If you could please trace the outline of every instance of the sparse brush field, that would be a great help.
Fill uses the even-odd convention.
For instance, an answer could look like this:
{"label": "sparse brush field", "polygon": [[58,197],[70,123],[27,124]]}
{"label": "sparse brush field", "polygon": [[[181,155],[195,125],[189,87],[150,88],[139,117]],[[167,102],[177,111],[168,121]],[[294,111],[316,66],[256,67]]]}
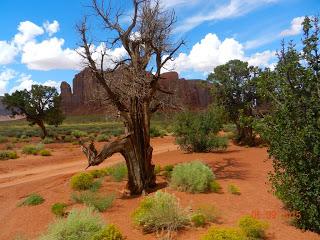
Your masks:
{"label": "sparse brush field", "polygon": [[[120,133],[122,126],[120,122],[107,121],[99,115],[89,117],[70,117],[57,129],[49,129],[54,133],[48,140],[41,140],[38,136],[38,130],[28,126],[24,120],[0,123],[0,134],[4,140],[0,144],[1,151],[17,153],[17,159],[9,159],[6,153],[6,161],[0,161],[0,239],[126,239],[130,240],[173,239],[193,240],[248,239],[287,240],[298,239],[317,240],[320,236],[311,232],[303,232],[290,224],[296,216],[284,209],[284,205],[270,192],[271,186],[266,183],[268,172],[272,170],[271,162],[264,160],[268,157],[266,148],[260,147],[248,148],[234,145],[231,140],[224,151],[200,153],[187,153],[179,149],[175,139],[172,135],[172,126],[158,116],[152,123],[156,137],[151,140],[154,151],[153,159],[158,186],[156,192],[137,197],[128,197],[125,191],[128,175],[128,171],[122,157],[116,154],[97,167],[92,167],[85,171],[87,160],[75,142],[82,138],[93,137],[99,149],[111,138]],[[232,124],[224,127],[224,134],[234,131]]]}

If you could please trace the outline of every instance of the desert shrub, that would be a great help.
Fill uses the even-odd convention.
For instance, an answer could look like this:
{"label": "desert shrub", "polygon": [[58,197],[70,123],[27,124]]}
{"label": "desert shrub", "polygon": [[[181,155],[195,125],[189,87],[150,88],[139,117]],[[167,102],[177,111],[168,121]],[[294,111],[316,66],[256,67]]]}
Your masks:
{"label": "desert shrub", "polygon": [[181,191],[191,192],[192,193],[201,192],[205,192],[210,190],[210,184],[214,179],[214,175],[212,171],[208,166],[203,163],[199,161],[194,161],[187,163],[182,163],[175,166],[172,172],[170,182],[170,186]]}
{"label": "desert shrub", "polygon": [[74,139],[70,136],[69,135],[65,136],[62,138],[64,142],[72,142],[73,140]]}
{"label": "desert shrub", "polygon": [[4,143],[8,142],[8,138],[0,135],[0,143]]}
{"label": "desert shrub", "polygon": [[74,202],[78,203],[82,203],[89,207],[91,207],[99,211],[100,212],[102,212],[106,210],[111,207],[115,198],[116,197],[112,194],[110,195],[106,195],[102,196],[95,193],[93,193],[89,191],[84,191],[86,192],[72,193],[71,197]]}
{"label": "desert shrub", "polygon": [[213,180],[210,184],[210,191],[216,193],[221,193],[222,189],[221,185],[215,180]]}
{"label": "desert shrub", "polygon": [[79,130],[75,130],[71,132],[71,135],[75,137],[76,138],[84,137],[88,135],[87,132],[81,131]]}
{"label": "desert shrub", "polygon": [[6,143],[5,149],[8,150],[13,150],[15,147],[16,146],[12,143],[8,143],[7,145]]}
{"label": "desert shrub", "polygon": [[101,178],[98,179],[92,183],[92,184],[89,188],[88,190],[92,192],[96,192],[101,188],[103,179]]}
{"label": "desert shrub", "polygon": [[90,208],[85,208],[87,209],[77,210],[75,209],[70,212],[67,218],[58,218],[54,223],[50,224],[46,233],[39,238],[39,240],[59,240],[57,239],[64,240],[87,240],[103,229],[104,223],[101,217]]}
{"label": "desert shrub", "polygon": [[92,175],[88,173],[79,173],[73,176],[72,175],[71,181],[71,185],[72,189],[77,190],[85,190],[89,189],[92,185],[94,181],[94,179]]}
{"label": "desert shrub", "polygon": [[240,195],[241,193],[239,189],[236,185],[232,184],[229,184],[228,187],[228,191],[232,194],[236,195]]}
{"label": "desert shrub", "polygon": [[19,203],[18,206],[33,206],[41,204],[45,201],[43,197],[41,195],[33,193],[34,194],[31,194]]}
{"label": "desert shrub", "polygon": [[215,108],[202,113],[185,112],[178,115],[174,129],[175,138],[181,149],[190,152],[206,152],[225,149],[227,146],[227,140],[220,138],[223,138],[216,135],[222,129],[223,117],[222,110]]}
{"label": "desert shrub", "polygon": [[88,172],[94,177],[92,178],[100,178],[105,176],[109,174],[108,173],[106,169],[95,169]]}
{"label": "desert shrub", "polygon": [[206,217],[201,213],[196,213],[191,216],[191,221],[195,227],[203,227],[206,223]]}
{"label": "desert shrub", "polygon": [[54,143],[54,139],[49,137],[46,137],[46,138],[42,140],[43,145],[44,144],[47,144]]}
{"label": "desert shrub", "polygon": [[155,175],[156,175],[160,174],[161,170],[161,166],[160,165],[156,165],[154,169],[154,171]]}
{"label": "desert shrub", "polygon": [[66,212],[67,204],[63,203],[56,203],[52,205],[51,210],[52,213],[59,217],[62,217],[66,215]]}
{"label": "desert shrub", "polygon": [[51,152],[50,151],[46,149],[43,149],[39,151],[39,154],[42,156],[51,156]]}
{"label": "desert shrub", "polygon": [[298,44],[290,43],[281,47],[281,51],[278,55],[278,62],[274,70],[270,72],[266,71],[261,77],[261,82],[263,93],[269,99],[272,106],[272,110],[269,116],[264,117],[264,129],[260,133],[263,139],[267,141],[269,146],[268,152],[272,160],[274,170],[270,176],[270,179],[276,196],[281,199],[287,208],[294,213],[299,212],[300,217],[295,219],[298,227],[320,233],[320,176],[320,133],[319,129],[320,125],[319,76],[319,16],[313,17],[306,17],[303,23],[304,36],[302,40],[302,45],[297,48]]}
{"label": "desert shrub", "polygon": [[240,228],[249,239],[261,239],[265,238],[265,230],[267,229],[268,225],[265,221],[261,221],[252,217],[253,216],[244,216],[240,218],[239,223],[238,223]]}
{"label": "desert shrub", "polygon": [[127,167],[125,163],[121,163],[112,166],[107,169],[107,171],[112,178],[116,181],[119,182],[123,180],[123,179],[127,177],[128,172]]}
{"label": "desert shrub", "polygon": [[155,195],[145,197],[140,203],[138,207],[133,214],[133,219],[136,224],[142,227],[145,232],[154,232],[167,229],[176,230],[183,227],[187,225],[189,221],[187,215],[180,205],[177,199],[174,195],[165,192],[159,191],[154,194]]}
{"label": "desert shrub", "polygon": [[101,134],[97,136],[96,139],[98,142],[104,142],[108,141],[110,137],[108,136],[110,135],[105,134]]}
{"label": "desert shrub", "polygon": [[108,224],[107,226],[102,229],[91,238],[90,240],[123,240],[125,239],[122,235],[121,233],[116,226],[112,224]]}
{"label": "desert shrub", "polygon": [[171,176],[172,170],[173,172],[174,165],[167,165],[163,167],[164,173],[163,171],[163,176],[167,177],[165,178],[170,178]]}
{"label": "desert shrub", "polygon": [[40,143],[41,144],[33,145],[25,145],[22,150],[22,153],[26,154],[30,154],[37,155],[39,152],[40,151],[44,149],[44,145]]}
{"label": "desert shrub", "polygon": [[221,227],[215,227],[215,226],[210,228],[205,236],[203,236],[201,240],[248,240],[244,233],[239,229],[235,228]]}
{"label": "desert shrub", "polygon": [[154,126],[151,126],[150,129],[150,137],[164,137],[166,134],[166,132],[158,127]]}
{"label": "desert shrub", "polygon": [[0,151],[0,160],[5,160],[14,159],[18,158],[18,156],[16,152],[14,151]]}

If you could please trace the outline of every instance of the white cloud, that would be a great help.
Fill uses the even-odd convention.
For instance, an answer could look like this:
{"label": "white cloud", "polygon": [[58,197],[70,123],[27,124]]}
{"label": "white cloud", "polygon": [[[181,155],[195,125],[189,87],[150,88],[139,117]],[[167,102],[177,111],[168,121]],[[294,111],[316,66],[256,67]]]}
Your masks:
{"label": "white cloud", "polygon": [[0,70],[0,95],[4,95],[2,94],[6,93],[6,89],[9,82],[11,80],[15,77],[17,73],[12,69],[7,68],[3,68],[1,69]]}
{"label": "white cloud", "polygon": [[0,65],[3,65],[11,63],[14,61],[15,57],[18,53],[18,49],[16,48],[14,44],[10,43],[9,43],[6,41],[0,41]]}
{"label": "white cloud", "polygon": [[43,25],[44,28],[49,35],[50,36],[51,36],[57,32],[59,31],[59,25],[58,21],[54,20],[51,24],[49,21],[46,21]]}
{"label": "white cloud", "polygon": [[173,61],[166,64],[164,71],[174,70],[180,73],[184,71],[192,71],[208,73],[212,71],[215,67],[219,65],[224,64],[230,60],[237,59],[244,61],[248,61],[252,65],[263,67],[270,67],[272,63],[271,63],[276,53],[272,51],[267,51],[260,53],[256,53],[250,56],[246,56],[245,54],[243,45],[234,39],[232,38],[227,38],[221,41],[216,34],[209,33],[199,42],[194,45],[191,50],[189,54],[184,53],[180,53],[177,58]]}
{"label": "white cloud", "polygon": [[194,4],[198,2],[200,2],[200,0],[164,0],[161,2],[164,7],[168,8],[184,5],[188,4],[189,5]]}
{"label": "white cloud", "polygon": [[31,75],[23,74],[23,73],[19,75],[17,80],[15,81],[16,85],[9,91],[11,93],[16,91],[17,90],[23,90],[25,89],[29,91],[31,88],[31,86],[36,84],[39,85],[43,85],[47,86],[54,87],[59,91],[60,91],[60,87],[61,81],[48,80],[42,83],[33,80]]}
{"label": "white cloud", "polygon": [[73,50],[68,48],[63,49],[64,39],[59,39],[55,37],[38,43],[33,41],[26,43],[22,50],[21,62],[27,65],[28,68],[34,70],[41,70],[66,69],[72,69],[77,70],[81,69],[81,59],[79,55]]}
{"label": "white cloud", "polygon": [[214,4],[214,9],[210,9],[207,11],[202,11],[202,12],[190,17],[190,16],[177,27],[176,30],[178,32],[187,32],[196,27],[204,22],[209,21],[219,20],[238,17],[246,14],[265,4],[276,2],[278,0],[259,0],[261,1],[253,0],[230,0],[228,4],[222,5],[217,8]]}
{"label": "white cloud", "polygon": [[280,36],[284,37],[287,36],[292,36],[297,35],[301,33],[303,28],[302,25],[302,23],[304,19],[304,17],[296,17],[291,21],[291,25],[289,29],[287,29],[283,30],[280,34]]}
{"label": "white cloud", "polygon": [[19,47],[21,47],[26,43],[34,40],[36,36],[42,35],[44,32],[43,28],[29,21],[20,22],[20,23],[18,27],[19,33],[16,34],[13,41]]}

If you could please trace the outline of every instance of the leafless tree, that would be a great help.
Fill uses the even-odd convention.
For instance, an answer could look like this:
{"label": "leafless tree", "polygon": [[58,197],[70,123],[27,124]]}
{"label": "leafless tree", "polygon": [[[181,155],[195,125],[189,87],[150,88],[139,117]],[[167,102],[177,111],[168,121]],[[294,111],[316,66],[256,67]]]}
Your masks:
{"label": "leafless tree", "polygon": [[[128,189],[131,195],[136,195],[155,187],[156,182],[152,160],[153,149],[150,144],[150,117],[164,105],[156,96],[159,92],[168,93],[160,87],[159,83],[161,70],[169,60],[171,60],[177,51],[184,43],[183,40],[173,44],[171,38],[173,25],[176,20],[174,11],[163,9],[159,0],[132,0],[133,8],[133,13],[129,24],[121,24],[122,13],[114,8],[110,1],[98,0],[92,0],[92,8],[97,18],[101,20],[104,28],[108,34],[114,33],[115,37],[101,45],[99,52],[89,39],[89,30],[86,18],[77,28],[82,41],[80,53],[96,78],[112,103],[118,110],[125,127],[125,134],[113,141],[106,144],[99,153],[92,142],[88,145],[83,144],[82,149],[88,159],[89,166],[98,165],[115,153],[121,153],[125,159],[128,170]],[[124,57],[112,60],[112,68],[108,63],[108,51],[116,46],[122,46],[127,51]]]}

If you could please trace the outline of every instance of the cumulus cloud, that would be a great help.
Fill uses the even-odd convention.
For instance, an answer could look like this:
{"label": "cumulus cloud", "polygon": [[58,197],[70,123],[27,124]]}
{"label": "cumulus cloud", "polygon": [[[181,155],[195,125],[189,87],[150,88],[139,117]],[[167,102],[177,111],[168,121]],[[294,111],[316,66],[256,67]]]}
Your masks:
{"label": "cumulus cloud", "polygon": [[51,36],[57,32],[59,31],[59,25],[58,21],[54,20],[51,24],[49,21],[46,21],[43,25],[44,28],[49,35],[50,36]]}
{"label": "cumulus cloud", "polygon": [[301,33],[303,28],[302,25],[302,23],[304,19],[304,17],[296,17],[291,21],[291,25],[289,29],[287,29],[283,30],[280,34],[280,36],[284,37],[287,36],[292,36],[297,35]]}
{"label": "cumulus cloud", "polygon": [[0,70],[0,95],[4,95],[2,94],[6,93],[6,89],[9,82],[11,80],[15,78],[17,73],[12,69],[7,68],[3,68],[1,69]]}
{"label": "cumulus cloud", "polygon": [[210,72],[217,66],[225,63],[230,60],[237,59],[245,61],[248,61],[251,65],[263,67],[271,67],[273,59],[276,53],[271,51],[267,51],[260,53],[256,53],[251,56],[246,56],[245,54],[243,45],[234,39],[232,38],[227,38],[221,41],[216,34],[209,33],[199,42],[194,45],[191,50],[189,54],[184,53],[180,53],[177,58],[172,61],[167,63],[164,71],[174,70],[178,72],[188,71],[192,70],[198,72],[205,72],[206,74]]}
{"label": "cumulus cloud", "polygon": [[33,41],[26,43],[22,50],[21,62],[27,65],[28,68],[34,70],[44,70],[44,71],[56,69],[68,69],[79,70],[81,67],[81,59],[79,55],[73,50],[68,48],[63,49],[64,39],[59,39],[54,37],[47,40],[41,42],[37,42]]}
{"label": "cumulus cloud", "polygon": [[36,36],[42,35],[44,32],[43,28],[37,25],[32,22],[28,21],[23,21],[25,22],[21,22],[18,27],[19,33],[16,34],[13,41],[19,47],[21,47],[26,43],[34,40]]}
{"label": "cumulus cloud", "polygon": [[16,47],[13,43],[10,43],[6,41],[0,41],[0,65],[4,65],[9,64],[13,62],[18,53],[18,49]]}
{"label": "cumulus cloud", "polygon": [[33,80],[31,75],[27,75],[27,74],[22,73],[17,76],[17,81],[16,79],[14,87],[11,88],[9,92],[11,93],[16,91],[17,90],[25,90],[23,89],[30,90],[31,88],[31,86],[36,84],[39,85],[43,85],[53,87],[55,87],[59,92],[60,88],[61,81],[48,80],[43,83]]}

